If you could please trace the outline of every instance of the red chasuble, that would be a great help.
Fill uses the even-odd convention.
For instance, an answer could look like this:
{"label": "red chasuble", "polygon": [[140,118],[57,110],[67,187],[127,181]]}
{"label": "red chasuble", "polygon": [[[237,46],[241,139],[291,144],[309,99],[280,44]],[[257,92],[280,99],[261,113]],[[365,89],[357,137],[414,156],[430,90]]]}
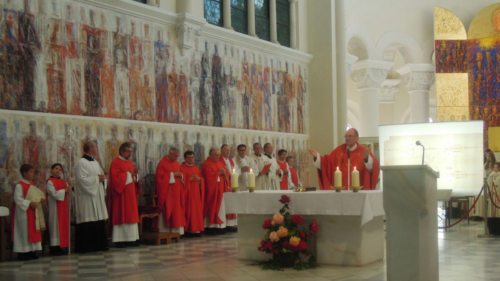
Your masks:
{"label": "red chasuble", "polygon": [[282,179],[280,183],[280,189],[283,190],[288,190],[288,167],[287,162],[278,160],[277,162],[280,170],[283,176],[282,175]]}
{"label": "red chasuble", "polygon": [[[68,208],[67,193],[65,193],[65,197],[63,201],[55,200],[56,204],[59,235],[59,243],[61,248],[67,248],[69,245],[69,215]],[[56,191],[62,190],[66,189],[69,185],[66,181],[59,178],[50,177],[47,181],[51,181]]]}
{"label": "red chasuble", "polygon": [[293,183],[296,187],[299,185],[299,179],[298,172],[296,168],[291,167],[289,168],[290,172],[291,179]]}
{"label": "red chasuble", "polygon": [[215,161],[209,158],[204,162],[202,169],[202,174],[205,181],[205,193],[204,216],[208,219],[210,224],[221,224],[224,222],[218,216],[218,214],[222,200],[223,194],[224,191],[229,189],[229,185],[225,176],[223,175],[219,175],[219,169],[226,169],[225,164],[221,161]]}
{"label": "red chasuble", "polygon": [[[185,163],[183,163],[180,168],[184,176],[185,196],[185,231],[194,233],[204,231],[204,211],[203,207],[204,203],[204,196],[205,188],[203,178],[201,177],[201,173],[198,167],[195,165],[190,166]],[[194,180],[190,178],[195,175],[201,178],[198,180]]]}
{"label": "red chasuble", "polygon": [[184,204],[183,200],[184,196],[184,190],[181,177],[174,177],[174,182],[170,184],[171,177],[171,173],[180,172],[180,164],[175,160],[171,160],[165,155],[160,161],[157,167],[155,179],[156,181],[156,190],[158,197],[158,206],[162,211],[166,225],[171,228],[178,228],[184,226]]}
{"label": "red chasuble", "polygon": [[[41,231],[37,231],[36,229],[35,216],[35,209],[29,207],[26,211],[27,222],[28,240],[29,243],[36,243],[41,242],[42,234],[41,236]],[[23,197],[27,197],[26,196],[30,187],[30,184],[20,180],[19,184],[21,185],[23,193]],[[12,210],[11,226],[12,232],[12,238],[13,240],[15,234],[14,232],[14,228],[15,214],[16,206],[14,202]]]}
{"label": "red chasuble", "polygon": [[131,175],[134,173],[135,167],[132,161],[123,159],[119,157],[115,157],[112,161],[110,166],[109,181],[110,192],[109,193],[111,204],[111,208],[110,212],[112,225],[129,224],[139,222],[138,210],[136,192],[135,181],[126,184],[128,171]]}
{"label": "red chasuble", "polygon": [[[364,159],[364,150],[369,148],[357,143],[357,148],[348,154],[347,151],[346,144],[342,144],[335,149],[329,154],[321,157],[321,168],[318,172],[320,187],[322,189],[331,189],[333,185],[334,172],[338,166],[342,173],[342,184],[347,190],[347,186],[351,186],[350,181],[348,184],[348,161],[350,158],[350,168],[349,173],[353,173],[354,165],[360,174],[360,185],[366,190],[374,189],[376,187],[380,171],[380,166],[379,162],[375,157],[372,152],[369,152],[373,160],[373,166],[371,171],[368,171],[365,166]],[[351,182],[353,178],[349,177]]]}

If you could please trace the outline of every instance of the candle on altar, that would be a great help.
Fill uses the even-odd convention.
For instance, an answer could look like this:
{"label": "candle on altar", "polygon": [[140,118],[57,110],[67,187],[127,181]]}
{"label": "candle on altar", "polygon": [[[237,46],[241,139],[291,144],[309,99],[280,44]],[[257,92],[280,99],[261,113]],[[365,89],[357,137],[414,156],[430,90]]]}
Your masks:
{"label": "candle on altar", "polygon": [[356,167],[355,165],[354,168],[352,172],[352,187],[360,187],[360,183],[359,172]]}
{"label": "candle on altar", "polygon": [[233,191],[236,191],[238,188],[239,182],[238,175],[235,170],[234,168],[231,175],[231,189],[232,187]]}
{"label": "candle on altar", "polygon": [[334,173],[334,186],[335,188],[339,188],[342,187],[342,175],[341,170],[340,172],[338,165]]}
{"label": "candle on altar", "polygon": [[247,185],[249,189],[254,189],[255,187],[255,174],[254,174],[252,169],[251,168],[247,175],[248,183]]}

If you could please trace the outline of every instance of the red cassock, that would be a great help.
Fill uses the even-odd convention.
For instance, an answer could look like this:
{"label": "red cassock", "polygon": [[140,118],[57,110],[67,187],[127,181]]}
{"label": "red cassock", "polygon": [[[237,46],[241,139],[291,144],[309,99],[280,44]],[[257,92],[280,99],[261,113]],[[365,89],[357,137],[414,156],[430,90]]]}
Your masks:
{"label": "red cassock", "polygon": [[[63,201],[56,200],[57,215],[57,219],[59,234],[59,243],[61,248],[67,248],[69,244],[69,216],[68,207],[67,192]],[[57,178],[50,177],[49,179],[54,186],[56,191],[63,190],[69,186],[67,182],[64,180]]]}
{"label": "red cassock", "polygon": [[[364,159],[364,151],[369,149],[361,144],[357,144],[357,148],[349,153],[347,153],[346,144],[342,144],[335,149],[329,154],[321,157],[321,168],[318,172],[320,187],[322,189],[331,189],[333,185],[334,173],[338,166],[342,173],[342,184],[346,190],[347,186],[351,186],[351,183],[348,183],[348,159],[350,159],[350,168],[349,173],[352,173],[355,166],[360,174],[360,185],[366,190],[375,189],[377,184],[380,171],[380,166],[379,162],[375,157],[372,152],[369,152],[373,160],[372,170],[368,171],[365,166]],[[349,177],[351,182],[353,180]]]}
{"label": "red cassock", "polygon": [[[41,242],[42,238],[41,231],[36,231],[35,214],[35,209],[29,207],[26,211],[27,222],[28,240],[29,243],[36,243]],[[13,203],[11,222],[12,235],[12,239],[14,239],[14,234],[15,236],[14,229],[15,213],[16,207],[15,203]],[[23,193],[23,197],[25,198],[31,185],[20,180],[19,184],[21,185]],[[23,233],[18,235],[24,235]]]}
{"label": "red cassock", "polygon": [[129,172],[132,176],[135,170],[135,166],[132,161],[123,159],[119,157],[117,157],[112,160],[110,167],[109,180],[109,187],[110,189],[109,193],[111,205],[110,213],[112,225],[130,224],[139,222],[138,208],[137,203],[136,188],[134,180],[126,185],[128,172]]}
{"label": "red cassock", "polygon": [[296,168],[291,167],[289,168],[290,172],[291,179],[293,183],[296,187],[299,185],[299,179],[298,172]]}
{"label": "red cassock", "polygon": [[282,179],[280,183],[280,189],[283,190],[288,190],[288,167],[287,162],[278,160],[277,163],[282,174]]}
{"label": "red cassock", "polygon": [[218,216],[218,214],[222,200],[224,191],[229,189],[229,185],[225,176],[219,174],[220,169],[225,169],[225,164],[220,161],[215,161],[209,158],[204,163],[202,169],[202,174],[205,181],[205,193],[204,216],[209,219],[209,224],[221,224],[224,222]]}
{"label": "red cassock", "polygon": [[[200,232],[204,230],[204,208],[203,210],[205,188],[203,178],[201,177],[201,173],[198,167],[195,165],[190,166],[185,163],[183,163],[180,168],[184,176],[185,202],[185,232]],[[201,178],[198,180],[193,180],[190,178],[195,175]]]}
{"label": "red cassock", "polygon": [[170,184],[171,174],[172,173],[180,172],[180,165],[177,160],[171,160],[165,155],[160,161],[157,167],[155,179],[156,181],[156,190],[158,197],[158,206],[162,211],[166,225],[171,228],[178,228],[184,226],[184,190],[181,177],[174,177],[174,182]]}

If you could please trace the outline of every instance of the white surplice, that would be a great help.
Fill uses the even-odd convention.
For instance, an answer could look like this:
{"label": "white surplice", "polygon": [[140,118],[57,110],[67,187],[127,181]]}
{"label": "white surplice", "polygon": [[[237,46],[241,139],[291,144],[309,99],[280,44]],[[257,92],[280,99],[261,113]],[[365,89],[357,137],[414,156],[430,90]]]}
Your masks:
{"label": "white surplice", "polygon": [[76,222],[79,223],[99,221],[108,219],[108,214],[105,201],[106,182],[99,182],[99,175],[103,175],[104,173],[101,167],[97,161],[90,161],[84,158],[80,158],[77,163],[75,170],[75,178],[76,184],[75,186]]}
{"label": "white surplice", "polygon": [[[48,200],[49,216],[49,224],[50,242],[50,246],[60,246],[59,230],[58,215],[57,205],[57,201],[64,201],[65,197],[66,191],[63,189],[56,191],[56,190],[51,180],[48,180],[47,185]],[[69,234],[69,229],[68,232]]]}
{"label": "white surplice", "polygon": [[[17,184],[15,187],[13,198],[15,205],[14,232],[13,251],[17,253],[23,253],[42,250],[41,242],[33,243],[29,243],[28,240],[27,211],[31,202],[25,199],[23,195],[23,190],[21,185]],[[31,183],[23,179],[22,181],[26,183]]]}

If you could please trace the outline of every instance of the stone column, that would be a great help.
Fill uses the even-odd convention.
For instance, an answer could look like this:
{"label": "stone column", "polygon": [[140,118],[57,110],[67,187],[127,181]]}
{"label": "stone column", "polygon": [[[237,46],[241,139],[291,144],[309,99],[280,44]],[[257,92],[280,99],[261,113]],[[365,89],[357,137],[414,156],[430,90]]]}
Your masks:
{"label": "stone column", "polygon": [[232,28],[231,17],[231,0],[223,0],[223,22],[224,28],[230,29],[234,29]]}
{"label": "stone column", "polygon": [[429,122],[429,91],[430,87],[434,81],[435,73],[434,65],[430,64],[408,64],[396,71],[403,77],[403,82],[407,85],[409,97],[410,115],[410,123],[425,123]]}
{"label": "stone column", "polygon": [[381,91],[379,97],[379,108],[380,112],[379,119],[380,124],[394,124],[401,123],[401,120],[395,120],[394,108],[395,98],[396,93],[400,90],[401,79],[387,79],[381,83]]}
{"label": "stone column", "polygon": [[297,49],[297,25],[296,8],[298,0],[289,0],[290,10],[289,8],[290,16],[290,47],[295,49],[296,47]]}
{"label": "stone column", "polygon": [[276,0],[270,0],[269,5],[271,6],[269,7],[270,13],[270,36],[271,42],[275,43],[279,43],[277,39],[277,17],[276,4]]}
{"label": "stone column", "polygon": [[379,115],[379,97],[382,83],[386,78],[392,64],[392,62],[367,60],[363,60],[355,63],[352,67],[351,79],[356,83],[356,87],[360,95],[360,108],[361,110],[359,118],[361,124],[361,128],[359,128],[360,137],[374,137],[378,136]]}
{"label": "stone column", "polygon": [[248,0],[247,3],[247,12],[248,10],[247,19],[248,31],[248,35],[252,36],[256,36],[255,25],[255,5],[254,0]]}

